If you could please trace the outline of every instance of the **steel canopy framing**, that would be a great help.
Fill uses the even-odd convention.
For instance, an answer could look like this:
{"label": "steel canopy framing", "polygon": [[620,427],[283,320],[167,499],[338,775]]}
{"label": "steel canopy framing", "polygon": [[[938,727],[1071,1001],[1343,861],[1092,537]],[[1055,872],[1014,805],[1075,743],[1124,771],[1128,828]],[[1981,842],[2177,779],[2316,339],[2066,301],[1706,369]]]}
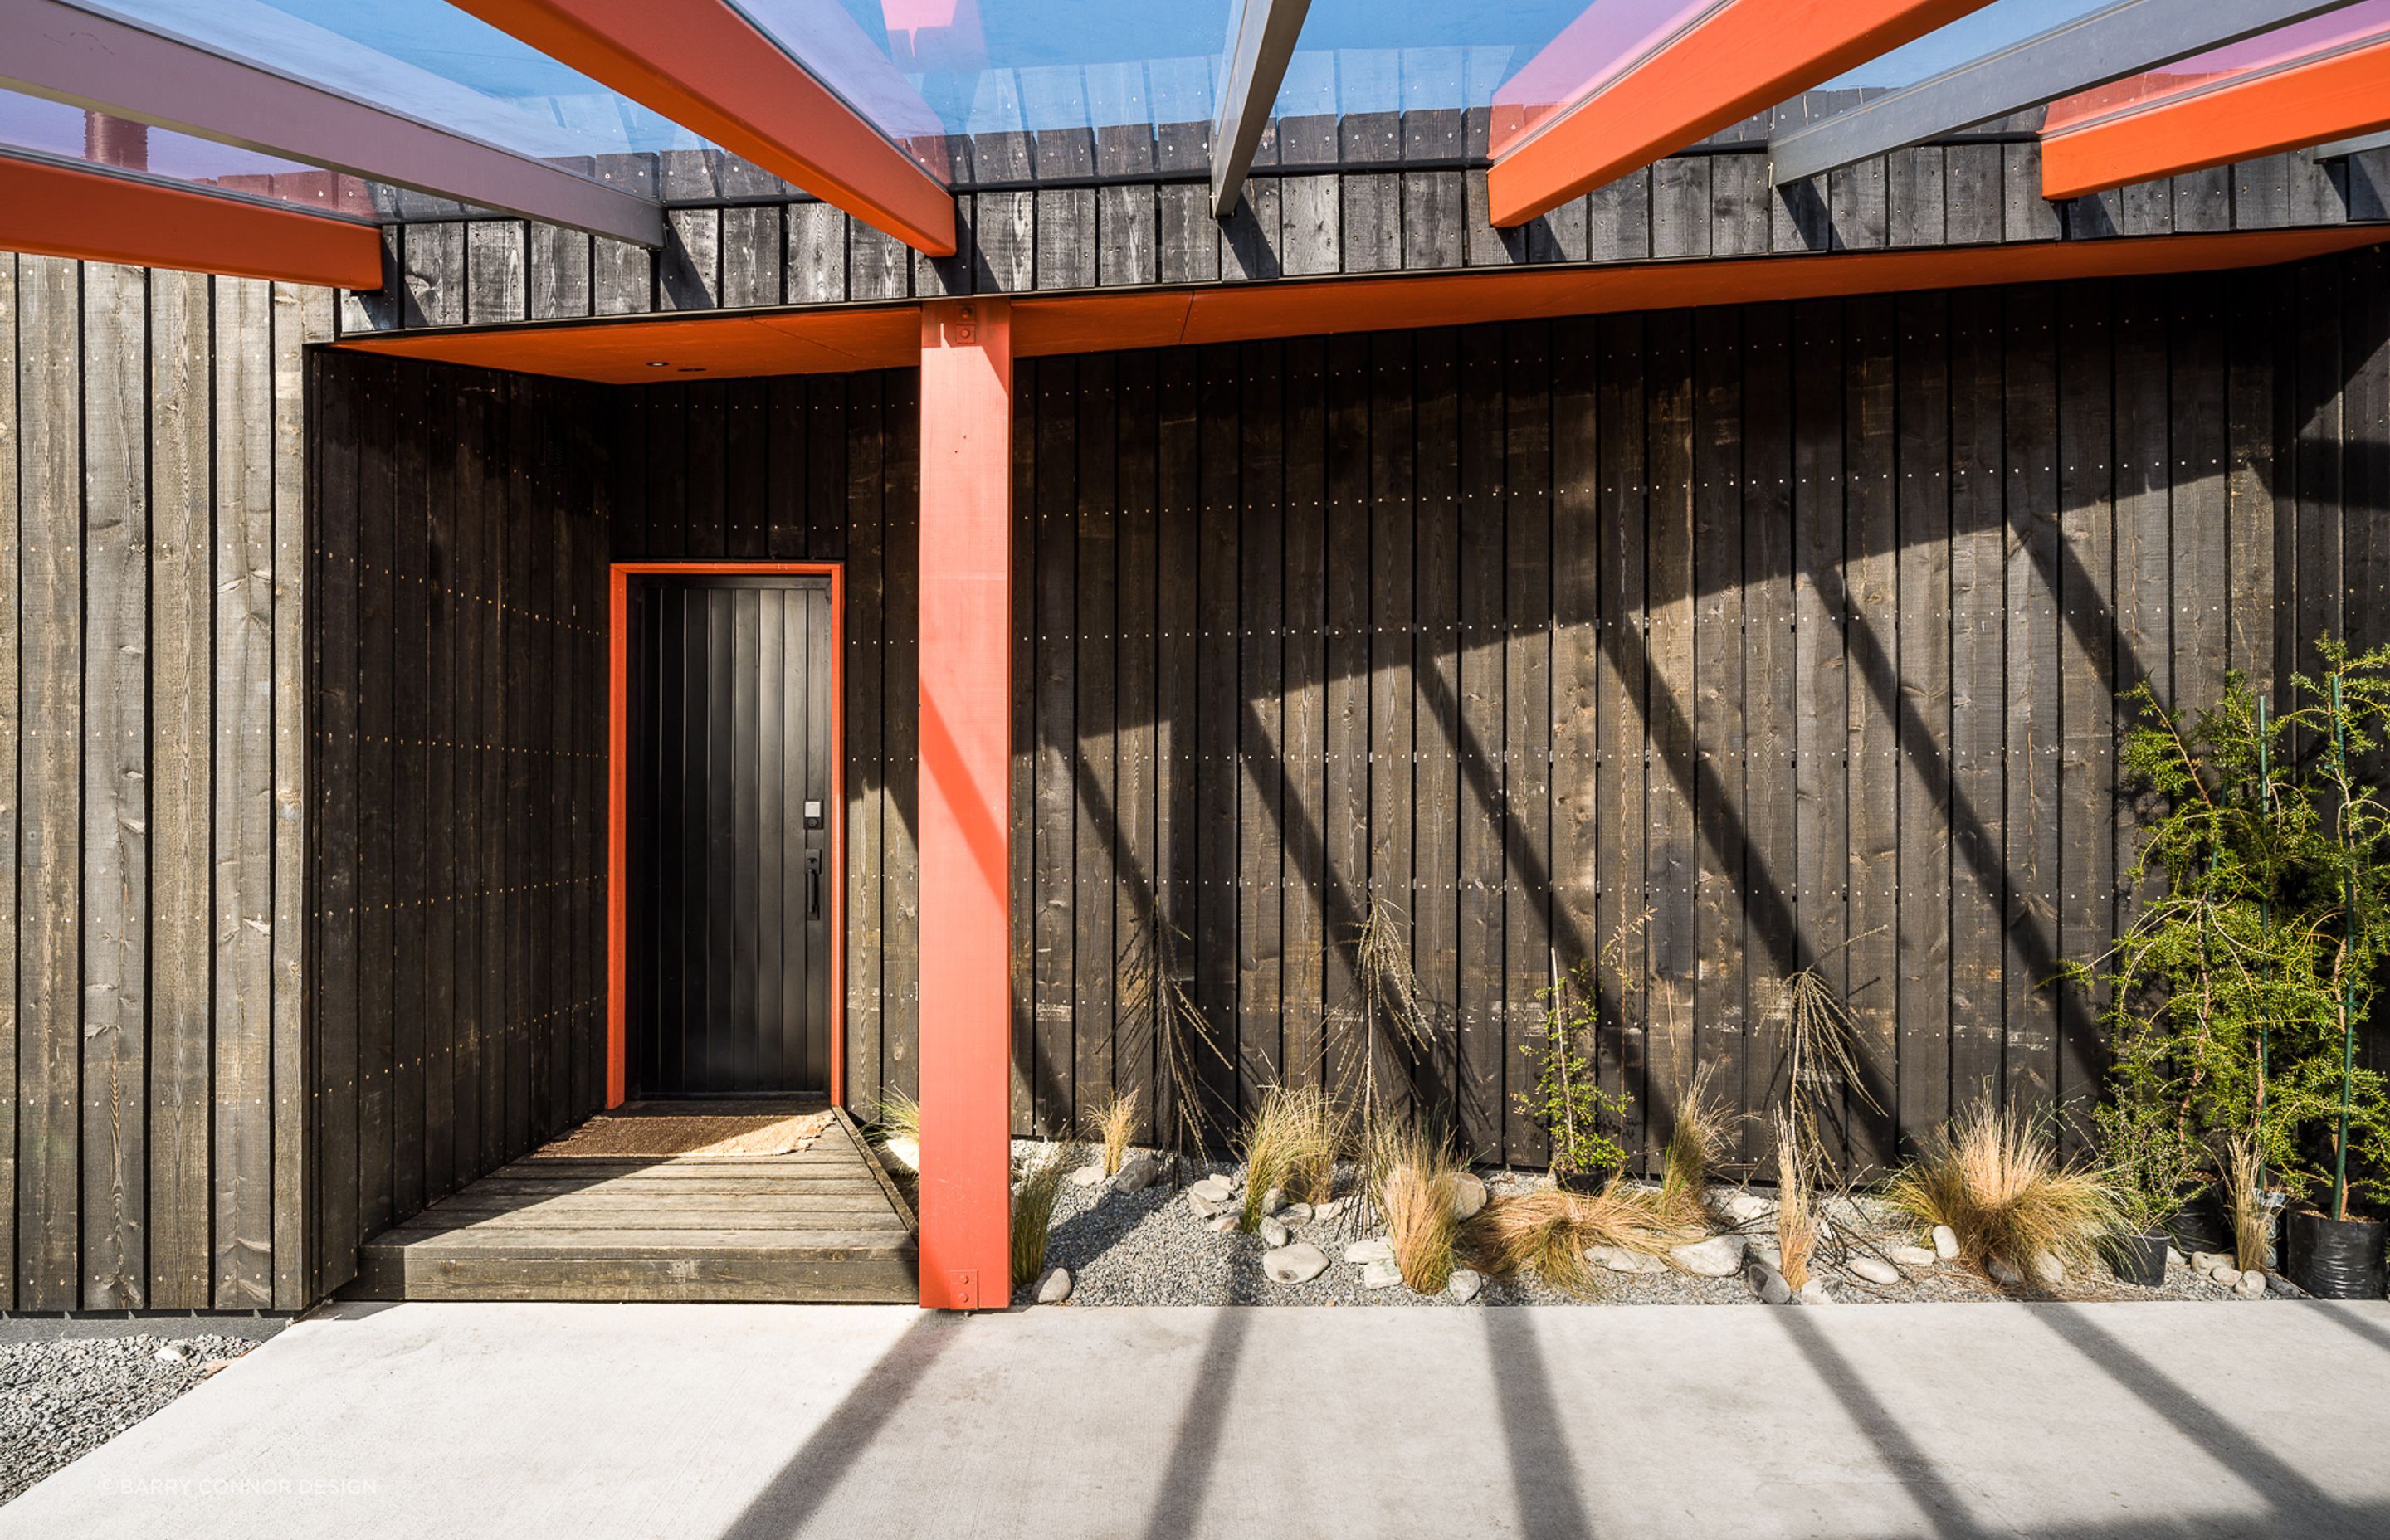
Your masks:
{"label": "steel canopy framing", "polygon": [[1772,138],[1769,147],[1773,180],[1780,185],[1804,180],[1890,151],[1942,136],[2341,7],[2349,0],[2123,0],[1921,82]]}
{"label": "steel canopy framing", "polygon": [[1577,196],[1976,9],[1987,0],[1730,0],[1664,44],[1579,104],[1554,118],[1494,162],[1489,173],[1489,210],[1496,225],[1521,225]]}
{"label": "steel canopy framing", "polygon": [[662,220],[659,204],[540,160],[453,133],[96,10],[50,0],[0,0],[0,86],[159,127],[458,200],[469,205],[558,224],[650,248],[662,246]]}
{"label": "steel canopy framing", "polygon": [[1309,0],[1239,0],[1228,42],[1228,71],[1214,120],[1212,135],[1212,207],[1214,218],[1226,218],[1236,204],[1285,75],[1308,9]]}
{"label": "steel canopy framing", "polygon": [[725,0],[686,0],[666,6],[650,0],[452,0],[458,7],[929,255],[951,255],[956,250],[955,207],[950,191],[828,85]]}
{"label": "steel canopy framing", "polygon": [[0,249],[140,266],[154,266],[371,291],[382,285],[381,232],[370,223],[308,212],[238,195],[203,192],[133,173],[84,169],[34,155],[0,154]]}
{"label": "steel canopy framing", "polygon": [[2043,197],[2057,199],[2367,134],[2390,126],[2390,38],[2379,40],[2219,83],[2042,135]]}

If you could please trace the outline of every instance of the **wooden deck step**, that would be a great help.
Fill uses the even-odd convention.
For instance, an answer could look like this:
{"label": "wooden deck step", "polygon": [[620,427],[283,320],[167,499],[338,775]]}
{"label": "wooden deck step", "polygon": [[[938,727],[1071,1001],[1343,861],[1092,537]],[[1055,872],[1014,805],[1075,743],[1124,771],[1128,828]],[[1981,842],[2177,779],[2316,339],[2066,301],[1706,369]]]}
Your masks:
{"label": "wooden deck step", "polygon": [[348,1297],[395,1300],[803,1303],[834,1301],[910,1303],[918,1299],[918,1256],[911,1217],[843,1113],[812,1149],[782,1157],[604,1159],[533,1155],[515,1161],[366,1241]]}

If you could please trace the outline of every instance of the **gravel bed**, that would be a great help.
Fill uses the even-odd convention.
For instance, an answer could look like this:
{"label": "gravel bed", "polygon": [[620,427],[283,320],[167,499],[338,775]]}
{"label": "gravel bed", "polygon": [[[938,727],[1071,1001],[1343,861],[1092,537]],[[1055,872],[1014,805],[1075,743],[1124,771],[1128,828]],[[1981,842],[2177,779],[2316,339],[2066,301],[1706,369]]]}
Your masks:
{"label": "gravel bed", "polygon": [[[1326,1272],[1304,1285],[1273,1284],[1262,1273],[1263,1240],[1238,1231],[1213,1233],[1189,1206],[1182,1187],[1208,1174],[1233,1175],[1233,1162],[1214,1161],[1188,1166],[1180,1181],[1166,1178],[1140,1193],[1065,1181],[1049,1232],[1045,1265],[1069,1269],[1073,1281],[1067,1303],[1088,1305],[1309,1305],[1460,1308],[1448,1295],[1422,1297],[1399,1285],[1373,1291],[1363,1287],[1361,1267],[1343,1261],[1343,1247],[1370,1234],[1353,1209],[1330,1221],[1293,1225],[1293,1238],[1312,1242],[1330,1259]],[[2171,1266],[2163,1288],[2138,1289],[2108,1277],[2070,1277],[2057,1291],[2001,1290],[1970,1270],[1947,1264],[1882,1287],[1823,1267],[1837,1303],[1967,1303],[2034,1298],[2225,1301],[2236,1296],[2179,1265]],[[1593,1297],[1579,1296],[1527,1277],[1485,1279],[1475,1303],[1563,1305],[1681,1304],[1754,1305],[1759,1303],[1740,1276],[1710,1279],[1667,1270],[1652,1274],[1600,1274],[1600,1289]],[[1860,1215],[1889,1247],[1916,1238],[1881,1205],[1868,1203]],[[1492,1197],[1525,1192],[1544,1184],[1541,1176],[1511,1172],[1481,1172]],[[1101,1152],[1094,1146],[1072,1145],[1066,1150],[1074,1170],[1098,1163]],[[1051,1146],[1016,1139],[1015,1157],[1036,1159]],[[1772,1238],[1772,1226],[1764,1220],[1739,1227],[1747,1235]],[[1015,1293],[1016,1304],[1031,1303],[1038,1290],[1035,1279]]]}
{"label": "gravel bed", "polygon": [[252,1319],[229,1321],[201,1317],[172,1320],[0,1319],[0,1503],[10,1501],[32,1484],[131,1427],[254,1347],[283,1323]]}

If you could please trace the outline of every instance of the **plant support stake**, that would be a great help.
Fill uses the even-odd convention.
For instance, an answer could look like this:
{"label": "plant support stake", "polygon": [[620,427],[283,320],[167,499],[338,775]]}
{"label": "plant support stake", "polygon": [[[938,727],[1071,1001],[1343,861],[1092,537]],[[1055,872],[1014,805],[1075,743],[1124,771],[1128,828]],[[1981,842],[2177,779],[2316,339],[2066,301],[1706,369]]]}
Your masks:
{"label": "plant support stake", "polygon": [[2349,861],[2346,830],[2346,768],[2340,673],[2336,670],[2331,676],[2335,767],[2341,781],[2342,797],[2336,815],[2336,833],[2344,866],[2343,954],[2341,961],[2340,1021],[2344,1041],[2344,1059],[2332,1191],[2332,1216],[2335,1221],[2346,1220],[2346,1149],[2353,1087],[2354,1041],[2349,959],[2353,947],[2355,885]]}

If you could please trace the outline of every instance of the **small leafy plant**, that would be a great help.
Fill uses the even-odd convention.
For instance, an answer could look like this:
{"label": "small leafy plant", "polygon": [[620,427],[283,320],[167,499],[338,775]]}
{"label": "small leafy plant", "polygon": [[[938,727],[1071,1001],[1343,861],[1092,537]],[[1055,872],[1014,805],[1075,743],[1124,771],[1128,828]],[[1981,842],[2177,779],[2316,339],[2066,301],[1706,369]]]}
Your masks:
{"label": "small leafy plant", "polygon": [[2093,1110],[2104,1174],[2113,1188],[2123,1230],[2139,1236],[2162,1232],[2206,1186],[2205,1150],[2191,1129],[2188,1119],[2171,1106],[2140,1098],[2127,1086]]}
{"label": "small leafy plant", "polygon": [[[1625,1164],[1625,1153],[1612,1133],[1625,1110],[1625,1097],[1604,1092],[1600,1086],[1595,1055],[1600,1024],[1599,973],[1591,959],[1580,960],[1563,973],[1555,952],[1550,955],[1549,982],[1536,993],[1543,1007],[1542,1043],[1523,1045],[1522,1052],[1536,1064],[1534,1085],[1513,1098],[1523,1115],[1546,1131],[1550,1142],[1549,1170],[1556,1180],[1615,1170]],[[1648,913],[1622,928],[1604,949],[1602,960],[1623,989],[1630,986],[1615,965],[1622,944],[1648,920]]]}

